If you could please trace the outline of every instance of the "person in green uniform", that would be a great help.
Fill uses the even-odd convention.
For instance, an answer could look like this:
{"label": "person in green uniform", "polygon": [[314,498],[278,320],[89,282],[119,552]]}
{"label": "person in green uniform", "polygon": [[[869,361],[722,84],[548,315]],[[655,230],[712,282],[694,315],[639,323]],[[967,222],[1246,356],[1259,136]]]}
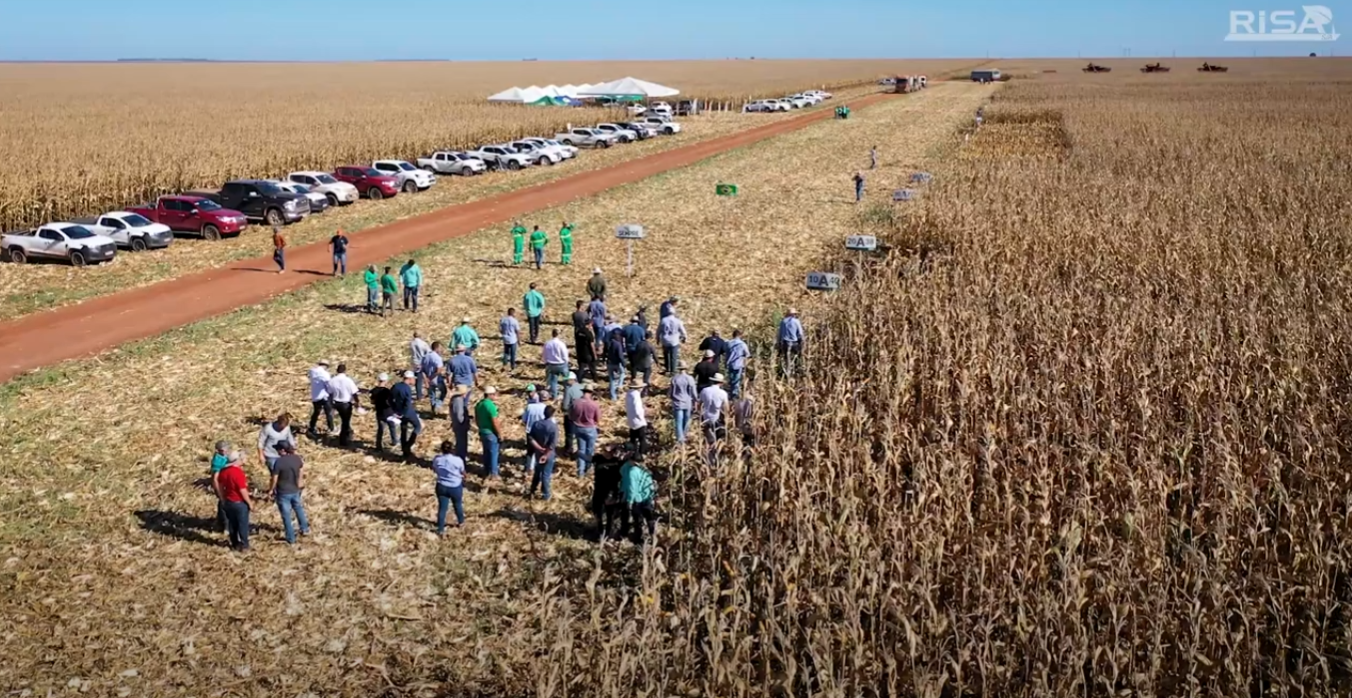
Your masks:
{"label": "person in green uniform", "polygon": [[369,265],[364,273],[364,280],[367,290],[367,296],[366,309],[368,313],[374,314],[378,309],[380,298],[380,280],[375,265]]}
{"label": "person in green uniform", "polygon": [[385,318],[387,309],[391,314],[395,311],[394,302],[394,297],[399,291],[398,282],[392,272],[392,267],[388,266],[384,268],[384,273],[380,279],[380,283],[383,295],[383,302],[381,310],[381,316]]}
{"label": "person in green uniform", "polygon": [[523,298],[523,305],[527,313],[529,330],[529,343],[534,344],[538,343],[538,338],[546,301],[542,293],[538,290],[535,282],[530,282],[528,291]]}
{"label": "person in green uniform", "polygon": [[561,245],[561,264],[570,266],[573,249],[572,226],[565,220],[559,232],[559,238]]}
{"label": "person in green uniform", "polygon": [[513,237],[513,265],[521,265],[523,258],[525,243],[526,229],[517,221],[515,225],[512,229],[511,233]]}
{"label": "person in green uniform", "polygon": [[547,234],[539,229],[539,226],[535,226],[530,236],[530,242],[533,252],[535,264],[537,270],[542,269],[543,262],[544,248],[547,243]]}

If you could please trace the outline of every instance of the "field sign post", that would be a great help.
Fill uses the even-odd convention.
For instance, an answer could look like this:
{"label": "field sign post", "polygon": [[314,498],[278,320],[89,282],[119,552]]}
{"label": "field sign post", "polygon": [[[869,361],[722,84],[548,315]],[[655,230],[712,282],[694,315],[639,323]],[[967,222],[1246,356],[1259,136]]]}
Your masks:
{"label": "field sign post", "polygon": [[809,290],[832,291],[838,290],[841,285],[842,279],[841,275],[827,272],[810,272],[806,278],[806,288]]}
{"label": "field sign post", "polygon": [[633,272],[633,245],[635,240],[640,240],[644,238],[644,230],[642,226],[637,224],[624,224],[616,228],[616,238],[626,240],[627,252],[627,270],[626,275],[632,278]]}
{"label": "field sign post", "polygon": [[914,198],[915,192],[911,189],[898,189],[893,192],[892,199],[895,202],[909,202]]}
{"label": "field sign post", "polygon": [[878,250],[878,241],[876,236],[868,235],[851,235],[846,238],[846,248],[849,250],[854,250],[858,252],[858,263],[860,272],[862,272],[863,266],[863,259],[866,253]]}
{"label": "field sign post", "polygon": [[910,182],[913,183],[923,184],[928,183],[932,180],[932,175],[928,172],[921,171],[911,174],[910,178]]}

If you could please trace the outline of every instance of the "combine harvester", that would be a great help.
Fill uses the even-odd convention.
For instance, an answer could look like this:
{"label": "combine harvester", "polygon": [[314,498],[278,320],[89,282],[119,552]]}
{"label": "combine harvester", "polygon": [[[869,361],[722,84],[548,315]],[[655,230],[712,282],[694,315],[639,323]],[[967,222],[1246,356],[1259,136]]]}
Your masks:
{"label": "combine harvester", "polygon": [[896,76],[892,81],[894,94],[903,94],[918,91],[927,87],[927,76],[921,75],[915,76]]}
{"label": "combine harvester", "polygon": [[1170,68],[1159,63],[1152,64],[1147,64],[1139,70],[1143,73],[1166,73],[1170,71]]}
{"label": "combine harvester", "polygon": [[1098,65],[1091,62],[1086,67],[1082,69],[1082,72],[1091,73],[1106,73],[1111,72],[1111,68],[1106,66]]}
{"label": "combine harvester", "polygon": [[1204,62],[1202,66],[1198,68],[1198,72],[1218,72],[1222,73],[1227,72],[1229,67],[1211,64]]}

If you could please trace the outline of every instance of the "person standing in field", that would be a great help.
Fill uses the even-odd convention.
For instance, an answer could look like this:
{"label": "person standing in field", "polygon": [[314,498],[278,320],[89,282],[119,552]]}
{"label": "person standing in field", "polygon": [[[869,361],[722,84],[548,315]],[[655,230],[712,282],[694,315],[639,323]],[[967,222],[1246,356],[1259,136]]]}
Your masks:
{"label": "person standing in field", "polygon": [[291,444],[283,444],[280,450],[281,454],[272,472],[268,490],[276,503],[282,520],[285,540],[291,546],[296,542],[296,533],[292,520],[293,513],[302,536],[309,536],[310,526],[302,500],[302,492],[304,485],[303,462]]}
{"label": "person standing in field", "polygon": [[673,420],[675,432],[675,439],[678,444],[684,444],[686,440],[692,413],[698,394],[694,378],[689,374],[688,365],[684,362],[678,362],[678,373],[671,379],[669,391],[673,413]]}
{"label": "person standing in field", "polygon": [[250,497],[248,480],[239,458],[230,459],[217,476],[216,481],[220,499],[224,508],[229,546],[237,552],[247,552],[249,548],[250,516],[252,501]]}
{"label": "person standing in field", "polygon": [[491,385],[484,389],[485,397],[475,406],[475,417],[483,450],[483,464],[485,476],[494,480],[499,479],[499,454],[501,435],[501,430],[498,407],[494,399],[497,391],[495,387]]}
{"label": "person standing in field", "polygon": [[557,329],[553,329],[551,339],[545,343],[542,353],[542,359],[545,364],[548,389],[551,395],[557,394],[559,381],[569,375],[569,359],[567,346],[560,337]]}
{"label": "person standing in field", "polygon": [[533,475],[527,498],[533,498],[538,485],[541,489],[543,500],[548,501],[552,496],[552,478],[556,463],[556,453],[558,438],[558,429],[554,419],[555,410],[553,406],[545,406],[541,418],[534,422],[527,431],[527,443],[531,458],[534,462]]}
{"label": "person standing in field", "polygon": [[607,288],[607,283],[603,275],[600,266],[593,269],[592,276],[587,284],[587,291],[593,299],[605,300]]}
{"label": "person standing in field", "polygon": [[536,423],[544,418],[546,406],[540,393],[536,391],[535,386],[532,384],[527,386],[527,404],[524,409],[521,417],[526,435],[527,447],[526,471],[528,475],[533,473],[537,463],[535,451],[530,448],[529,437],[532,428]]}
{"label": "person standing in field", "polygon": [[402,381],[394,386],[391,392],[391,405],[393,412],[400,417],[400,443],[403,458],[407,461],[412,461],[415,457],[413,449],[422,430],[422,424],[416,408],[412,384],[415,378],[414,372],[410,370],[404,372]]}
{"label": "person standing in field", "polygon": [[399,272],[403,285],[403,307],[405,311],[417,312],[420,288],[422,281],[422,271],[414,259],[409,259]]}
{"label": "person standing in field", "polygon": [[449,414],[455,445],[455,454],[463,460],[467,459],[469,433],[471,422],[471,408],[468,397],[469,393],[469,387],[465,385],[456,385],[453,390],[449,408]]}
{"label": "person standing in field", "polygon": [[349,239],[339,228],[331,238],[328,245],[332,258],[332,276],[345,276],[346,272],[347,252],[349,244]]}
{"label": "person standing in field", "polygon": [[284,412],[274,420],[264,424],[260,429],[257,447],[259,459],[270,472],[276,460],[280,455],[277,448],[281,443],[294,443],[295,439],[290,426],[292,418],[290,414]]}
{"label": "person standing in field", "polygon": [[629,323],[622,328],[626,349],[630,354],[628,359],[632,371],[633,365],[633,359],[632,354],[638,345],[642,340],[646,330],[639,323],[639,317],[636,315],[631,318]]}
{"label": "person standing in field", "polygon": [[864,195],[865,179],[861,172],[856,172],[853,178],[855,193],[855,202],[858,203],[862,201]]}
{"label": "person standing in field", "polygon": [[416,385],[415,398],[420,401],[424,396],[424,378],[422,370],[424,358],[434,350],[421,336],[420,332],[415,331],[410,344],[410,356],[411,362],[409,368],[418,373]]}
{"label": "person standing in field", "polygon": [[573,230],[572,225],[565,221],[562,225],[558,235],[561,245],[561,265],[571,265],[571,260],[573,252]]}
{"label": "person standing in field", "polygon": [[566,379],[560,406],[560,410],[564,416],[563,430],[564,434],[564,442],[563,453],[568,456],[573,456],[574,426],[572,422],[571,409],[574,402],[582,397],[582,388],[578,381],[578,374],[570,372]]}
{"label": "person standing in field", "polygon": [[[433,343],[429,351],[424,355],[421,363],[416,367],[417,381],[414,390],[420,390],[423,383],[426,383],[427,395],[430,401],[432,416],[436,415],[445,397],[446,380],[445,375],[445,361],[442,356],[443,345],[438,341]],[[415,391],[415,399],[422,399]]]}
{"label": "person standing in field", "polygon": [[716,329],[712,329],[707,337],[703,340],[699,346],[699,350],[702,352],[712,351],[714,355],[714,361],[715,367],[718,367],[722,362],[726,349],[726,341],[721,336],[720,332]]}
{"label": "person standing in field", "polygon": [[617,328],[609,332],[605,341],[605,355],[609,385],[610,400],[614,401],[618,399],[618,391],[626,379],[625,365],[628,355],[622,331]]}
{"label": "person standing in field", "polygon": [[527,315],[529,331],[529,343],[536,344],[539,340],[539,334],[546,302],[542,293],[538,290],[535,282],[529,283],[529,289],[523,298],[523,306]]}
{"label": "person standing in field", "polygon": [[449,367],[452,377],[452,386],[464,385],[471,388],[478,386],[478,376],[477,365],[473,358],[468,354],[466,345],[460,343],[456,348],[456,354],[449,360]]}
{"label": "person standing in field", "polygon": [[780,358],[782,372],[787,377],[794,374],[801,359],[805,342],[805,334],[797,312],[794,308],[789,308],[778,327],[776,348]]}
{"label": "person standing in field", "polygon": [[515,308],[508,308],[505,315],[500,321],[499,326],[500,336],[503,343],[502,364],[512,372],[516,371],[520,326],[515,316]]}
{"label": "person standing in field", "polygon": [[463,485],[466,465],[463,457],[454,452],[454,447],[449,440],[444,440],[439,446],[439,454],[434,457],[432,465],[436,480],[435,492],[438,502],[436,522],[436,532],[439,537],[444,535],[448,510],[453,505],[456,518],[456,528],[463,526],[465,519],[463,504]]}
{"label": "person standing in field", "polygon": [[718,363],[715,355],[712,350],[706,350],[703,354],[703,358],[698,362],[694,368],[693,373],[696,383],[697,390],[702,391],[713,383],[714,376],[719,374]]}
{"label": "person standing in field", "polygon": [[679,346],[687,340],[686,332],[683,323],[677,314],[673,303],[670,314],[663,317],[659,323],[658,335],[663,348],[665,373],[670,376],[676,372],[676,367],[679,362]]}
{"label": "person standing in field", "polygon": [[367,289],[366,306],[366,311],[371,314],[376,314],[379,305],[380,295],[380,276],[377,271],[375,265],[368,265],[363,277]]}
{"label": "person standing in field", "polygon": [[651,381],[653,368],[655,361],[655,349],[652,343],[653,333],[647,330],[636,346],[628,348],[631,365],[631,370],[636,378],[641,375],[646,386],[650,389],[652,385]]}
{"label": "person standing in field", "polygon": [[548,241],[546,233],[540,229],[538,225],[533,227],[530,237],[530,244],[532,249],[536,270],[542,269],[544,254],[544,249]]}
{"label": "person standing in field", "polygon": [[877,148],[875,144],[870,150],[870,169],[876,169],[877,165]]}
{"label": "person standing in field", "polygon": [[370,397],[371,407],[376,420],[375,450],[383,452],[385,434],[388,429],[391,445],[395,445],[397,438],[394,424],[388,420],[395,415],[391,404],[392,392],[389,386],[389,375],[385,373],[380,373],[377,378],[377,385],[370,390]]}
{"label": "person standing in field", "polygon": [[646,416],[646,409],[643,401],[644,389],[648,386],[640,379],[636,377],[631,383],[625,397],[626,422],[629,429],[629,446],[636,453],[642,456],[646,451],[647,439],[649,426]]}
{"label": "person standing in field", "polygon": [[577,477],[585,476],[596,452],[600,414],[600,409],[594,398],[594,387],[587,383],[583,388],[583,395],[573,402],[570,415],[573,423],[577,442]]}
{"label": "person standing in field", "polygon": [[713,383],[699,393],[698,408],[706,442],[710,450],[709,456],[711,463],[716,463],[718,442],[726,438],[727,414],[729,410],[729,398],[723,387],[724,377],[721,373],[714,376]]}
{"label": "person standing in field", "polygon": [[742,333],[740,329],[734,329],[731,340],[726,343],[726,358],[729,376],[730,396],[735,399],[740,396],[743,378],[745,374],[746,364],[750,356],[750,348],[742,338]]}
{"label": "person standing in field", "polygon": [[346,365],[340,363],[337,368],[337,373],[328,381],[327,390],[333,405],[340,418],[339,445],[345,448],[351,445],[352,434],[351,421],[353,410],[357,405],[358,386],[346,373]]}
{"label": "person standing in field", "polygon": [[753,422],[754,408],[748,384],[741,398],[734,401],[732,405],[732,411],[735,427],[741,438],[742,446],[742,456],[744,460],[749,461],[753,450],[757,444]]}
{"label": "person standing in field", "polygon": [[458,346],[463,345],[466,349],[466,353],[472,356],[474,352],[480,345],[480,338],[476,331],[470,325],[471,319],[467,316],[462,318],[461,323],[453,332],[451,339],[452,344]]}
{"label": "person standing in field", "polygon": [[307,434],[312,439],[318,438],[317,424],[321,412],[325,419],[327,432],[330,436],[334,435],[333,407],[328,388],[329,383],[332,377],[329,372],[329,361],[321,360],[309,370],[307,377],[309,384],[312,407]]}
{"label": "person standing in field", "polygon": [[211,479],[212,491],[217,497],[217,506],[216,525],[218,533],[228,531],[224,499],[220,497],[219,473],[230,461],[233,450],[230,443],[226,441],[218,441],[215,445],[215,449],[211,458],[209,475]]}
{"label": "person standing in field", "polygon": [[575,340],[575,347],[579,345],[577,337],[581,335],[583,329],[590,325],[591,321],[589,311],[585,308],[585,304],[583,300],[579,299],[575,301],[575,312],[571,315],[571,319]]}
{"label": "person standing in field", "polygon": [[[655,540],[655,532],[657,515],[655,505],[656,486],[650,472],[643,467],[644,455],[636,452],[628,458],[620,470],[620,489],[624,500],[621,512],[621,535],[631,535],[637,545],[643,545],[648,541]],[[631,518],[634,526],[632,534],[629,530]]]}
{"label": "person standing in field", "polygon": [[525,246],[526,230],[518,221],[511,230],[513,241],[513,265],[518,266],[522,264]]}
{"label": "person standing in field", "polygon": [[392,267],[386,266],[380,280],[383,300],[382,304],[381,313],[382,317],[386,317],[388,313],[395,313],[394,299],[397,292],[398,293],[398,283],[392,272]]}
{"label": "person standing in field", "polygon": [[592,381],[597,380],[597,363],[596,340],[590,325],[583,325],[580,333],[575,336],[575,348],[579,374]]}
{"label": "person standing in field", "polygon": [[679,298],[673,295],[664,302],[661,305],[659,309],[659,322],[666,317],[675,313],[679,302]]}
{"label": "person standing in field", "polygon": [[594,339],[599,351],[605,339],[604,331],[606,314],[606,307],[604,302],[600,297],[594,296],[589,306],[590,321],[594,335]]}

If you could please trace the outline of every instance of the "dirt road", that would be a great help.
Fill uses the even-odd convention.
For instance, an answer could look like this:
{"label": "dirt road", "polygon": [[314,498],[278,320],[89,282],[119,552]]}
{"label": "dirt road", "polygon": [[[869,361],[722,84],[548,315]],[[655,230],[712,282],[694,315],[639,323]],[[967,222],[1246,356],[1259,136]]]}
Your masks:
{"label": "dirt road", "polygon": [[[253,304],[329,277],[330,257],[325,243],[287,249],[288,273],[278,275],[270,257],[241,260],[224,267],[93,299],[86,302],[26,316],[0,325],[0,381],[67,360],[89,356],[120,345]],[[832,110],[822,109],[797,117],[556,181],[497,195],[362,232],[348,259],[349,271],[358,271],[370,264],[521,216],[677,168],[833,117]],[[891,96],[879,94],[850,101],[851,107],[863,107]]]}

